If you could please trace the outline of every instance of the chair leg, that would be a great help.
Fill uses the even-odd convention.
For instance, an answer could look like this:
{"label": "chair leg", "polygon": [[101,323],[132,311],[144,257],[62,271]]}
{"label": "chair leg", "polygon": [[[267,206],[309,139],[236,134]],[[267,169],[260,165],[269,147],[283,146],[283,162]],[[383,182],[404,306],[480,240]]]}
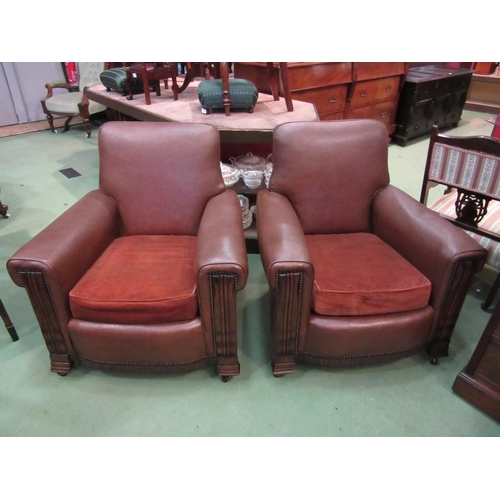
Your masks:
{"label": "chair leg", "polygon": [[68,131],[69,130],[69,126],[71,119],[72,121],[73,116],[69,116],[65,122],[63,130],[63,133]]}
{"label": "chair leg", "polygon": [[0,299],[0,315],[11,338],[14,342],[19,340],[19,338],[15,329],[10,319],[4,306],[2,301]]}
{"label": "chair leg", "polygon": [[4,218],[10,218],[10,214],[8,214],[8,206],[3,204],[2,203],[0,199],[0,215]]}
{"label": "chair leg", "polygon": [[275,71],[273,62],[267,62],[266,64],[267,72],[271,89],[272,94],[275,101],[279,101],[279,74]]}
{"label": "chair leg", "polygon": [[142,80],[144,89],[145,101],[147,105],[150,105],[151,103],[150,91],[149,86],[149,77],[146,71],[144,71],[142,75]]}
{"label": "chair leg", "polygon": [[279,64],[281,80],[282,81],[284,94],[287,110],[289,112],[293,111],[293,105],[292,101],[290,88],[289,83],[288,71],[287,62],[280,62]]}
{"label": "chair leg", "polygon": [[486,311],[491,305],[500,287],[500,271],[495,281],[490,290],[485,302],[481,304],[481,308]]}
{"label": "chair leg", "polygon": [[54,127],[53,118],[54,117],[50,114],[46,114],[46,116],[49,126],[50,130],[54,133],[56,133],[56,131]]}

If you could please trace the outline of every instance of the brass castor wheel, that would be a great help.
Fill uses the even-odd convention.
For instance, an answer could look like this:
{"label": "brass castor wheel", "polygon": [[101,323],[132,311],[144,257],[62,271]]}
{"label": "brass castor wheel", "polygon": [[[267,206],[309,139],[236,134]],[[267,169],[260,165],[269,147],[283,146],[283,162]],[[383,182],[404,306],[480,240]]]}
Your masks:
{"label": "brass castor wheel", "polygon": [[430,362],[432,366],[433,365],[437,365],[438,363],[438,358],[431,358]]}
{"label": "brass castor wheel", "polygon": [[273,374],[275,378],[279,378],[283,377],[284,374]]}
{"label": "brass castor wheel", "polygon": [[233,378],[232,376],[225,375],[221,376],[221,378],[224,383],[226,383],[232,379]]}

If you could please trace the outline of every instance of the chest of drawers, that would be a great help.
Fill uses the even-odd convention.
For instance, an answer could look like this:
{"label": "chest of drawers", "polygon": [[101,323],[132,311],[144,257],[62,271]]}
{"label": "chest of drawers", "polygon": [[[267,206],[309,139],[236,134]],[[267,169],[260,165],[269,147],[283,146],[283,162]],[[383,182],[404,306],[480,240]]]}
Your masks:
{"label": "chest of drawers", "polygon": [[[332,120],[352,118],[374,118],[384,123],[387,127],[389,136],[395,131],[395,118],[400,91],[409,65],[403,62],[366,63],[338,62],[288,62],[288,73],[292,99],[314,104],[320,120]],[[260,62],[234,63],[234,77],[251,80],[261,93],[270,93],[269,79],[267,73],[266,63]]]}
{"label": "chest of drawers", "polygon": [[465,104],[469,87],[473,74],[472,70],[457,68],[447,68],[439,66],[423,66],[410,69],[402,89],[396,116],[396,129],[393,139],[399,145],[404,146],[410,139],[430,133],[433,125],[438,125],[440,129],[457,126]]}

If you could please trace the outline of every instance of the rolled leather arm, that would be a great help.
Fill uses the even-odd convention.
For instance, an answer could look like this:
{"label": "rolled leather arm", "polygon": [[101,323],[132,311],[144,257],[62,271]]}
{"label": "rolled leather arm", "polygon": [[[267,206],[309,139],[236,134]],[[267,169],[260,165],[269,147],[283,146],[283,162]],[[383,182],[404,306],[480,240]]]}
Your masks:
{"label": "rolled leather arm", "polygon": [[475,264],[475,272],[479,271],[484,265],[487,253],[483,248],[462,230],[394,186],[388,186],[377,193],[373,203],[373,232],[396,250],[426,276],[432,283],[434,287],[439,287],[442,283],[448,268],[461,260],[473,260]]}
{"label": "rolled leather arm", "polygon": [[97,189],[87,194],[48,226],[22,247],[9,259],[7,266],[10,276],[17,285],[23,286],[19,271],[29,269],[41,271],[45,276],[54,298],[58,298],[65,302],[64,298],[103,251],[117,235],[118,219],[118,213],[114,201]]}
{"label": "rolled leather arm", "polygon": [[230,273],[237,276],[237,284],[238,290],[243,289],[246,284],[248,276],[248,261],[247,257],[240,203],[234,191],[228,190],[209,200],[202,217],[198,232],[198,240],[194,266],[198,282],[211,273]]}
{"label": "rolled leather arm", "polygon": [[289,201],[286,197],[278,193],[263,190],[258,193],[257,202],[257,226],[260,254],[269,285],[274,288],[276,281],[277,274],[281,272],[287,272],[291,270],[302,271],[311,284],[314,277],[314,273],[311,259],[303,231],[296,213]]}
{"label": "rolled leather arm", "polygon": [[379,192],[375,197],[373,205],[373,229],[376,234],[404,257],[431,281],[432,287],[430,303],[436,312],[430,336],[431,342],[428,350],[432,357],[447,356],[449,342],[473,276],[477,272],[482,269],[488,253],[466,233],[405,193],[393,186],[388,186]]}

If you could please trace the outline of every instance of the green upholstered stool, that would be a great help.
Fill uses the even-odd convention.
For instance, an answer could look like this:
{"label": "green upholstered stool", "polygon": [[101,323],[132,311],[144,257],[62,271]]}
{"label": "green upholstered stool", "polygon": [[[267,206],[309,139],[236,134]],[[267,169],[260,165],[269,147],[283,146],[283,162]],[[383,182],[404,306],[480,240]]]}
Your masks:
{"label": "green upholstered stool", "polygon": [[[129,93],[125,83],[127,78],[126,71],[129,67],[122,67],[120,68],[111,68],[100,73],[100,78],[101,82],[107,91],[115,91],[125,96]],[[132,84],[134,93],[143,93],[143,88],[142,81],[139,79],[133,79]]]}
{"label": "green upholstered stool", "polygon": [[[250,81],[243,79],[229,79],[229,87],[230,109],[245,109],[249,112],[252,112],[258,98],[258,91],[255,85]],[[202,107],[202,112],[208,113],[213,109],[224,109],[225,107],[223,92],[223,84],[221,79],[202,80],[198,87],[198,97]]]}

